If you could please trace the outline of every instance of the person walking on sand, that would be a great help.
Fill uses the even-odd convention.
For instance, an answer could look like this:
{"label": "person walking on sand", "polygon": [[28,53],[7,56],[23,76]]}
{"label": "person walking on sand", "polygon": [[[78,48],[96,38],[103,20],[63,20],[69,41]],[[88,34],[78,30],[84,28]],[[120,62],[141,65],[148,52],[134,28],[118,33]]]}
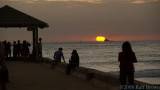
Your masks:
{"label": "person walking on sand", "polygon": [[64,56],[62,50],[63,52],[63,48],[59,48],[58,51],[57,50],[54,54],[54,58],[53,56],[54,60],[54,62],[57,63],[61,63],[61,57],[63,59],[64,63],[66,63],[65,60]]}
{"label": "person walking on sand", "polygon": [[[131,44],[127,41],[123,43],[122,46],[122,52],[119,53],[118,61],[120,62],[120,67],[119,65],[120,69],[120,81],[121,85],[127,85],[125,84],[133,85],[134,83],[134,71],[135,73],[134,64],[132,64],[137,62],[137,60],[135,54],[132,49],[131,46]],[[128,80],[128,84],[127,82]]]}

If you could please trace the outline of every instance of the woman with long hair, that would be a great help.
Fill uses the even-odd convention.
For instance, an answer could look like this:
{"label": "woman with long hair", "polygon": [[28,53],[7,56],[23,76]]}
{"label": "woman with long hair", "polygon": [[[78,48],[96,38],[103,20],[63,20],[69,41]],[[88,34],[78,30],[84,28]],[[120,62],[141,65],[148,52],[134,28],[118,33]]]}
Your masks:
{"label": "woman with long hair", "polygon": [[[129,84],[132,85],[134,84],[134,71],[135,73],[134,64],[132,64],[137,62],[137,60],[135,54],[132,49],[131,44],[127,41],[123,43],[122,48],[122,52],[119,53],[118,61],[120,62],[120,67],[119,65],[120,69],[120,81],[121,85]],[[128,80],[128,84],[127,82]]]}
{"label": "woman with long hair", "polygon": [[70,57],[69,64],[67,66],[66,70],[66,74],[70,74],[71,70],[73,70],[79,67],[79,56],[77,52],[77,50],[73,50],[71,54],[71,59]]}

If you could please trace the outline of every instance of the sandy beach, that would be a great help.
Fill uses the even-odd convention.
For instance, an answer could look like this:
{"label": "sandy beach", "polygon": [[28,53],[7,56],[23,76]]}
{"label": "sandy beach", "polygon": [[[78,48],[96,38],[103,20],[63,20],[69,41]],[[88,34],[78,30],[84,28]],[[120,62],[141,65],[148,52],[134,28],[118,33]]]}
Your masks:
{"label": "sandy beach", "polygon": [[111,87],[105,88],[98,87],[94,85],[89,81],[78,78],[71,75],[67,75],[63,72],[59,71],[55,69],[51,69],[51,67],[49,64],[39,63],[33,63],[15,62],[8,62],[7,67],[8,65],[9,74],[10,78],[10,82],[7,87],[8,89],[6,90],[108,90],[106,89],[111,90]]}

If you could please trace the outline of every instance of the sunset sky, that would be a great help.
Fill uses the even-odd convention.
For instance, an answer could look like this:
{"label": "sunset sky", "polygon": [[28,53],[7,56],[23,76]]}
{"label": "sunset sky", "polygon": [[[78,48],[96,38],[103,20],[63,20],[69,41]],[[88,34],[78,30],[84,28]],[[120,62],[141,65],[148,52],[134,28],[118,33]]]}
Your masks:
{"label": "sunset sky", "polygon": [[[0,0],[0,7],[1,7],[7,4],[23,12],[35,17],[48,23],[50,27],[45,29],[39,30],[39,36],[43,38],[44,41],[48,42],[52,42],[75,41],[94,41],[96,36],[101,35],[106,36],[108,39],[116,41],[123,40],[160,40],[160,0]],[[25,28],[0,28],[0,40],[18,40],[18,39],[22,40],[26,39],[27,40],[32,40],[32,32],[28,32]]]}

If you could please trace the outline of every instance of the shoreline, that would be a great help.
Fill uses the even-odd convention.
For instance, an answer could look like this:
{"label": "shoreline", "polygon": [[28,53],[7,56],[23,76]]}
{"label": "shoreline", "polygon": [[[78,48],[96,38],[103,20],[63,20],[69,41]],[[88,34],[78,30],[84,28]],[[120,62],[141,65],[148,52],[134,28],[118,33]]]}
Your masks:
{"label": "shoreline", "polygon": [[[92,79],[94,84],[94,80],[98,80],[98,82],[111,83],[114,85],[114,84],[116,85],[120,85],[119,82],[118,75],[116,75],[111,72],[112,73],[108,72],[105,72],[90,68],[85,67],[81,67],[80,65],[79,69],[75,70],[77,71],[72,72],[72,73],[71,75],[82,79],[84,80],[88,80],[92,81]],[[160,85],[160,84],[151,84],[151,83],[138,80],[135,79],[135,83],[141,85]],[[65,72],[66,65],[64,64],[59,64],[61,65],[57,65],[56,67],[59,71],[64,72]],[[52,59],[44,57],[43,57],[42,61],[41,61],[37,63],[40,63],[51,64],[49,63],[53,60]],[[29,58],[30,61],[27,60],[29,59],[27,59],[21,58],[15,61],[29,62],[31,61]],[[11,60],[9,61],[13,61],[15,60]],[[36,62],[34,62],[36,63],[38,62]]]}
{"label": "shoreline", "polygon": [[[98,75],[102,75],[102,77],[104,77],[110,75],[110,77],[114,78],[114,79],[118,80],[118,75],[116,74],[116,75],[112,73],[114,72],[104,72],[96,69],[84,67],[79,66],[81,67],[78,69],[80,69],[77,73],[79,72],[88,73],[90,72],[93,73],[98,76]],[[152,82],[146,82],[141,80],[140,82],[140,80],[136,80],[138,78],[135,78],[135,83],[137,84],[141,84],[144,85],[142,84],[153,85],[160,85],[160,84],[152,84]],[[48,63],[49,62],[53,59],[47,58],[45,56],[44,60],[45,59],[44,61]],[[118,71],[116,73],[120,73]],[[63,68],[65,68],[64,66]]]}

